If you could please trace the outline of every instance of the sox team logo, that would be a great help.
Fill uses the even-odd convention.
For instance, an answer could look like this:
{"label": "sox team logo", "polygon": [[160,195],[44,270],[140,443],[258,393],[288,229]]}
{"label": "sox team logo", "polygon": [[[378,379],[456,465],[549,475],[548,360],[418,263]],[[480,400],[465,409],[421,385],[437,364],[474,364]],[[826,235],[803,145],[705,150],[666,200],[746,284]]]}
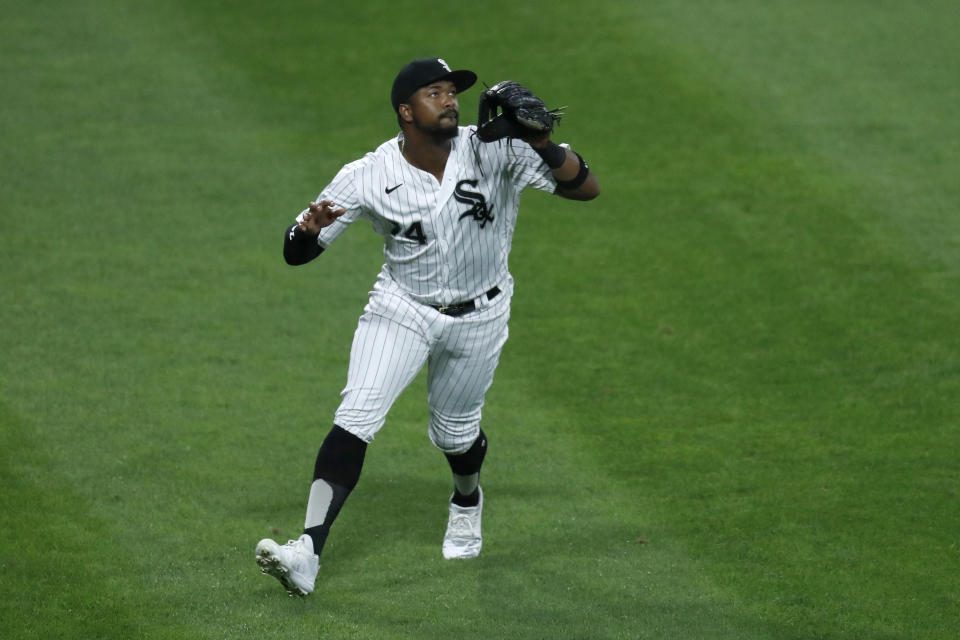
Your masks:
{"label": "sox team logo", "polygon": [[486,199],[482,193],[466,189],[464,185],[468,185],[475,188],[479,182],[476,180],[471,180],[465,179],[458,182],[455,188],[454,197],[457,201],[463,204],[470,205],[470,208],[463,212],[459,219],[471,217],[479,223],[480,228],[484,228],[487,222],[491,222],[495,219],[492,213],[492,207],[488,207]]}

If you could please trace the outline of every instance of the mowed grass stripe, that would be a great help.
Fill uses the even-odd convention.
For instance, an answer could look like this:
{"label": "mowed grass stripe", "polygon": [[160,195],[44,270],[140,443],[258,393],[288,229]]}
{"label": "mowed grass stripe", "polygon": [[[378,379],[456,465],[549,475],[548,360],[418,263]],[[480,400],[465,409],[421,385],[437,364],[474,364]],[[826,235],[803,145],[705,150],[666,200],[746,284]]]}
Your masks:
{"label": "mowed grass stripe", "polygon": [[[931,586],[917,566],[935,566],[951,546],[947,524],[958,519],[950,499],[955,478],[950,451],[937,447],[954,426],[956,411],[946,400],[957,390],[957,358],[951,328],[957,305],[941,287],[927,289],[929,259],[899,238],[899,225],[873,224],[879,212],[874,192],[861,175],[837,172],[830,142],[794,138],[789,121],[762,118],[749,101],[769,101],[759,87],[723,86],[695,70],[685,77],[683,67],[653,64],[637,69],[637,94],[643,98],[641,170],[623,171],[648,198],[630,203],[651,215],[589,221],[588,235],[607,239],[584,252],[571,250],[568,261],[591,282],[571,305],[538,316],[539,344],[548,397],[581,398],[583,440],[593,444],[597,457],[625,474],[648,476],[652,490],[670,489],[661,497],[695,556],[709,550],[718,578],[734,592],[750,593],[747,607],[765,618],[789,617],[821,632],[847,632],[859,625],[879,633],[915,632],[918,627],[900,621],[912,618],[918,596],[924,603],[921,627],[934,638],[948,628],[953,614],[943,608],[951,570],[938,570]],[[565,273],[536,270],[562,239],[559,231],[547,239],[528,269],[553,286],[539,302],[565,295],[571,281]],[[564,326],[573,338],[563,344],[563,360],[550,337]],[[910,560],[902,558],[903,538],[886,535],[890,528],[909,532]],[[631,345],[632,365],[625,362],[611,335]],[[576,373],[583,367],[605,383],[586,381]],[[622,258],[638,247],[640,256],[633,266]],[[932,488],[928,464],[938,469]],[[596,263],[609,269],[593,276]],[[619,55],[612,44],[608,61]]]}

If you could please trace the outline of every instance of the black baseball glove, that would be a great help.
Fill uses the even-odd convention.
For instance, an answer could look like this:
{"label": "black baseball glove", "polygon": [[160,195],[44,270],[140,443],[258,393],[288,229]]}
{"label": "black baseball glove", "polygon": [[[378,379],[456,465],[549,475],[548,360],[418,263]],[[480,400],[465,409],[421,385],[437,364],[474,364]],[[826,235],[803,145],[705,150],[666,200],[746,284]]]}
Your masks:
{"label": "black baseball glove", "polygon": [[477,134],[481,141],[490,142],[507,137],[521,138],[534,134],[551,132],[563,113],[557,109],[548,110],[542,100],[521,84],[513,81],[502,81],[484,91],[480,96]]}

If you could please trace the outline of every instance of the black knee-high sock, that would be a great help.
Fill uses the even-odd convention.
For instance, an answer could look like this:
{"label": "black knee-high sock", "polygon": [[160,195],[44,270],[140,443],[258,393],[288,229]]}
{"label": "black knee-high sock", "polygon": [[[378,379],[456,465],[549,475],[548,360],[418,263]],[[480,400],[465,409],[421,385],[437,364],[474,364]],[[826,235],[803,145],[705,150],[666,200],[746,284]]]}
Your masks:
{"label": "black knee-high sock", "polygon": [[308,502],[304,531],[313,541],[314,553],[320,554],[333,523],[350,493],[358,482],[366,452],[367,443],[340,427],[335,425],[325,438],[318,452],[315,464],[314,477]]}
{"label": "black knee-high sock", "polygon": [[452,502],[458,506],[467,507],[473,507],[479,505],[480,495],[478,488],[479,475],[487,450],[487,438],[481,428],[477,439],[466,452],[459,454],[445,454],[454,476],[455,487]]}

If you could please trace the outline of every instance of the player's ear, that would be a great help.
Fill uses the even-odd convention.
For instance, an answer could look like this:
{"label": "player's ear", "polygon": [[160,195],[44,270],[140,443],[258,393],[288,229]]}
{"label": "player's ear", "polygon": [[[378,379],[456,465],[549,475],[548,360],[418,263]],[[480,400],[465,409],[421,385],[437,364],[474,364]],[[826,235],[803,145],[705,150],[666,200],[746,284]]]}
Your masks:
{"label": "player's ear", "polygon": [[412,112],[411,106],[405,103],[401,103],[398,107],[398,116],[401,122],[405,122],[410,123],[413,121]]}

